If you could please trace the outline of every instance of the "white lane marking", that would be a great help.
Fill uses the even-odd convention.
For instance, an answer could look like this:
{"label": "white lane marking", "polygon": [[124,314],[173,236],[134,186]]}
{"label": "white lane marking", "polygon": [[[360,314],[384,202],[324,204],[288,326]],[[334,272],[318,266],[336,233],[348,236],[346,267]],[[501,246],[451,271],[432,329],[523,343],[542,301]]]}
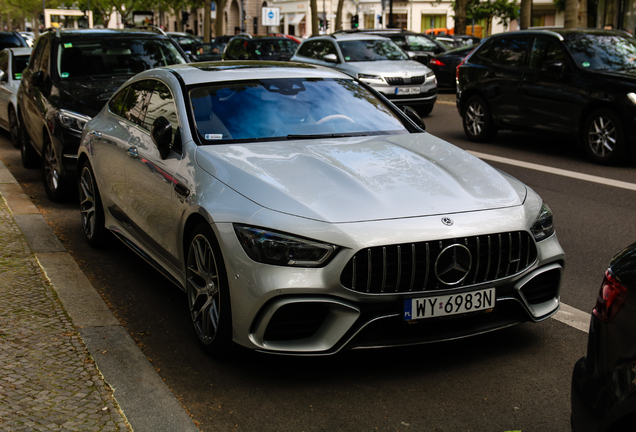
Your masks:
{"label": "white lane marking", "polygon": [[636,191],[636,184],[606,178],[557,168],[549,167],[537,164],[491,155],[473,151],[468,152],[481,159],[507,164],[530,169],[553,174],[576,179],[629,190]]}
{"label": "white lane marking", "polygon": [[557,320],[570,326],[587,333],[589,332],[589,328],[591,316],[591,314],[587,313],[565,304],[561,303],[559,311],[552,317]]}

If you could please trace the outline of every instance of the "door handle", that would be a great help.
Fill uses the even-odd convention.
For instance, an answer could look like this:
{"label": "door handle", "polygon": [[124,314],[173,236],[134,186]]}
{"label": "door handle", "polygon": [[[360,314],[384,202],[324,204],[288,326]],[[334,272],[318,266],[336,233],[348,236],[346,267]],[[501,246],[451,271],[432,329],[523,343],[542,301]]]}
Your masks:
{"label": "door handle", "polygon": [[102,137],[102,132],[100,131],[91,131],[91,134],[94,135],[97,139],[101,139]]}
{"label": "door handle", "polygon": [[181,183],[177,183],[175,186],[175,191],[180,195],[187,198],[189,196],[190,192],[188,188],[182,184]]}
{"label": "door handle", "polygon": [[136,147],[132,146],[127,149],[128,156],[133,159],[135,159],[139,157],[138,150]]}

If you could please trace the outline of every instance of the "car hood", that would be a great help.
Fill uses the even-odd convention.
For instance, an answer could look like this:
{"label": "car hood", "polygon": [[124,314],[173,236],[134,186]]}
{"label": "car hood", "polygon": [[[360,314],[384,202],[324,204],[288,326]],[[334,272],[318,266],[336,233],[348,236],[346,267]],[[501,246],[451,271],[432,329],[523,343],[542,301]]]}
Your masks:
{"label": "car hood", "polygon": [[357,62],[350,62],[344,63],[342,67],[348,71],[355,73],[371,74],[387,76],[395,76],[406,77],[423,75],[431,71],[430,69],[420,63],[413,60],[405,60],[403,61],[379,61]]}
{"label": "car hood", "polygon": [[56,92],[59,99],[58,107],[94,117],[103,107],[115,91],[131,77],[123,76],[108,79],[90,80],[69,80],[59,81],[52,93]]}
{"label": "car hood", "polygon": [[263,207],[288,214],[321,221],[337,223],[402,218],[485,210],[522,205],[527,192],[525,186],[495,169],[468,153],[427,133],[399,135],[277,142],[269,143],[198,146],[196,160],[202,169],[242,195]]}

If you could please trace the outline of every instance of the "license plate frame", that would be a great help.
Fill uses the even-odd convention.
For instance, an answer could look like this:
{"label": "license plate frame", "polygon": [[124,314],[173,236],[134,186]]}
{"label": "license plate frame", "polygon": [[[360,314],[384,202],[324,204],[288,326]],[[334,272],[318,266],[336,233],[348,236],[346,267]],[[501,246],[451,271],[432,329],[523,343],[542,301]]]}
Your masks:
{"label": "license plate frame", "polygon": [[403,319],[406,321],[444,317],[475,312],[486,312],[495,308],[496,302],[496,291],[494,287],[488,287],[457,293],[443,295],[420,297],[416,297],[404,299],[404,304]]}

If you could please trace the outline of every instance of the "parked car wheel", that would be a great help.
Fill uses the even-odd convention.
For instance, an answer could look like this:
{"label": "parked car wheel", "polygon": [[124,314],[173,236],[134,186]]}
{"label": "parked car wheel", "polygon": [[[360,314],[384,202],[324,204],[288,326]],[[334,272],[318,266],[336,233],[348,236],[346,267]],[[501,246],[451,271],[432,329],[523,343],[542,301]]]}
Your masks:
{"label": "parked car wheel", "polygon": [[479,96],[472,96],[467,102],[463,110],[462,121],[465,133],[470,140],[476,142],[484,142],[495,137],[497,130],[493,123],[489,108],[485,100]]}
{"label": "parked car wheel", "polygon": [[620,162],[626,149],[626,138],[625,129],[622,122],[614,112],[606,108],[602,108],[593,112],[588,118],[585,125],[583,137],[583,142],[584,148],[587,154],[594,162],[604,164],[614,164]]}
{"label": "parked car wheel", "polygon": [[17,120],[17,116],[13,107],[11,107],[8,114],[9,122],[9,127],[12,144],[14,148],[20,148],[20,133],[19,124]]}
{"label": "parked car wheel", "polygon": [[22,121],[20,121],[20,128],[21,144],[20,142],[21,158],[22,164],[24,168],[34,168],[38,167],[39,158],[35,150],[32,146],[30,139]]}
{"label": "parked car wheel", "polygon": [[50,200],[54,202],[60,202],[65,198],[67,189],[68,189],[66,182],[60,175],[59,167],[61,166],[61,162],[58,157],[52,144],[48,141],[44,143],[43,158],[43,162],[44,184],[45,190]]}
{"label": "parked car wheel", "polygon": [[200,223],[195,229],[189,244],[186,275],[187,279],[187,297],[192,321],[196,333],[206,352],[222,357],[227,356],[232,350],[232,333],[230,299],[228,286],[223,259],[214,235],[210,227],[205,223]]}
{"label": "parked car wheel", "polygon": [[94,247],[102,244],[107,233],[104,223],[104,214],[101,199],[94,175],[89,162],[85,160],[80,174],[78,187],[79,191],[80,211],[82,226],[84,234],[89,244]]}

